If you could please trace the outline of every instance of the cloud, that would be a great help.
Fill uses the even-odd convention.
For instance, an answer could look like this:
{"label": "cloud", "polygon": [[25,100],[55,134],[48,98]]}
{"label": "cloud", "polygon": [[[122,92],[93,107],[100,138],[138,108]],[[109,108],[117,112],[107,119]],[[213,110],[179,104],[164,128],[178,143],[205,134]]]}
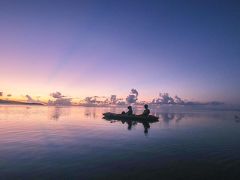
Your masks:
{"label": "cloud", "polygon": [[115,95],[111,95],[110,100],[111,103],[115,104],[117,101],[117,96]]}
{"label": "cloud", "polygon": [[136,103],[138,95],[139,95],[138,91],[135,89],[131,89],[131,91],[129,95],[128,95],[126,99],[127,103],[131,104],[132,103]]}
{"label": "cloud", "polygon": [[35,100],[29,95],[25,95],[26,99],[27,97],[27,102],[30,103],[38,103],[40,101]]}
{"label": "cloud", "polygon": [[184,102],[181,98],[176,95],[175,98],[174,102],[178,104],[184,104]]}
{"label": "cloud", "polygon": [[96,97],[87,97],[83,100],[85,100],[87,104],[91,104],[96,103]]}
{"label": "cloud", "polygon": [[158,98],[156,98],[152,100],[152,104],[170,104],[187,105],[220,105],[224,104],[224,103],[216,101],[208,102],[202,103],[204,102],[196,102],[184,100],[178,96],[177,95],[173,98],[167,93],[160,93]]}
{"label": "cloud", "polygon": [[136,89],[132,89],[131,92],[131,93],[136,95],[137,97],[138,95],[138,91]]}
{"label": "cloud", "polygon": [[184,102],[180,97],[176,96],[174,97],[176,98],[172,98],[168,93],[159,93],[159,97],[154,99],[153,99],[152,103],[157,104],[183,104]]}
{"label": "cloud", "polygon": [[27,95],[24,97],[26,97],[28,102],[32,102],[34,100],[30,97],[32,96]]}
{"label": "cloud", "polygon": [[85,97],[84,102],[85,100],[86,104],[98,104],[109,103],[109,101],[107,97],[103,96],[91,96],[89,97]]}
{"label": "cloud", "polygon": [[72,105],[71,99],[72,100],[71,98],[59,98],[54,101],[49,100],[48,103],[48,105],[60,105],[67,106]]}
{"label": "cloud", "polygon": [[64,96],[59,92],[53,92],[55,93],[51,93],[50,96],[52,96],[54,98],[62,98],[66,96]]}
{"label": "cloud", "polygon": [[159,94],[160,100],[161,102],[165,104],[173,104],[174,103],[174,99],[171,97],[170,97],[168,93],[161,93]]}
{"label": "cloud", "polygon": [[138,100],[137,99],[135,95],[128,95],[128,97],[126,99],[127,103],[132,104],[130,103],[134,103]]}
{"label": "cloud", "polygon": [[61,93],[57,91],[58,92],[51,93],[50,96],[56,99],[53,101],[49,100],[48,103],[48,105],[60,105],[67,106],[72,105],[72,98],[65,98],[67,97],[61,94],[63,93]]}
{"label": "cloud", "polygon": [[113,104],[122,105],[126,104],[124,100],[121,98],[117,98],[117,95],[111,95],[110,97],[100,96],[93,96],[85,97],[83,101],[84,101],[84,104],[92,105],[93,104],[98,105],[102,105]]}

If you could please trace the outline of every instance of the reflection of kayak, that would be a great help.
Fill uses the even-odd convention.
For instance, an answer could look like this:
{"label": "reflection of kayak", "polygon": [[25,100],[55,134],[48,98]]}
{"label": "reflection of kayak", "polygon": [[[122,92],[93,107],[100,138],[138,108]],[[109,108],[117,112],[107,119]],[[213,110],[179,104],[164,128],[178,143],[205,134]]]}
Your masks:
{"label": "reflection of kayak", "polygon": [[117,114],[108,112],[103,114],[104,115],[104,119],[122,120],[126,120],[139,121],[156,122],[158,121],[158,117],[150,115],[146,117],[138,115],[133,115],[121,114]]}

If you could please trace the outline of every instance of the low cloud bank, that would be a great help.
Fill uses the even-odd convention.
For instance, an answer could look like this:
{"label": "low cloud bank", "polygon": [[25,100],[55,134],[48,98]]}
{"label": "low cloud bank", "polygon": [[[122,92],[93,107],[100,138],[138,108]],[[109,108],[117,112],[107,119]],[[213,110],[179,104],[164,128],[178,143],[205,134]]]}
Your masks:
{"label": "low cloud bank", "polygon": [[111,95],[110,100],[111,101],[107,103],[111,104],[120,105],[125,105],[126,104],[124,100],[121,98],[117,98],[117,95]]}
{"label": "low cloud bank", "polygon": [[[77,99],[79,98],[74,98],[63,95],[62,93],[58,91],[51,93],[50,94],[51,98],[48,100],[47,105],[57,105],[61,106],[80,105],[112,105],[119,105],[134,104],[141,105],[146,103],[149,104],[155,105],[167,104],[188,105],[221,105],[225,103],[217,101],[204,102],[206,103],[201,102],[184,100],[184,99],[176,95],[177,96],[170,96],[169,93],[159,93],[158,97],[149,102],[142,101],[138,101],[139,92],[135,89],[131,89],[129,95],[125,98],[118,98],[115,94],[108,96],[110,97],[102,96],[90,96],[85,98],[78,103],[74,102],[72,102],[73,99]],[[40,96],[33,98],[29,95],[28,94],[24,96],[26,98],[26,102],[29,103],[38,103],[47,104],[38,100]],[[8,100],[8,98],[12,97],[12,94],[6,94],[6,100]],[[5,94],[2,92],[0,92],[0,97],[4,97]]]}
{"label": "low cloud bank", "polygon": [[170,104],[187,105],[219,105],[224,104],[223,102],[213,101],[203,103],[201,102],[196,102],[184,100],[178,96],[177,95],[173,97],[172,97],[167,93],[160,93],[158,98],[154,98],[151,103],[152,104]]}
{"label": "low cloud bank", "polygon": [[83,99],[85,105],[86,104],[90,104],[88,105],[99,104],[107,104],[105,105],[110,104],[125,104],[125,103],[121,98],[117,98],[117,95],[111,95],[110,97],[100,96],[95,96],[85,97],[84,101]]}
{"label": "low cloud bank", "polygon": [[158,98],[153,99],[152,102],[152,103],[157,104],[183,104],[184,102],[180,97],[176,96],[174,98],[172,97],[167,93],[160,93]]}
{"label": "low cloud bank", "polygon": [[72,98],[68,98],[61,93],[57,91],[58,92],[54,92],[49,95],[55,99],[56,100],[50,100],[48,101],[48,105],[55,105],[64,106],[68,106],[72,105]]}
{"label": "low cloud bank", "polygon": [[87,97],[84,99],[87,104],[90,104],[99,103],[98,99],[97,101],[98,96],[93,96],[91,97]]}

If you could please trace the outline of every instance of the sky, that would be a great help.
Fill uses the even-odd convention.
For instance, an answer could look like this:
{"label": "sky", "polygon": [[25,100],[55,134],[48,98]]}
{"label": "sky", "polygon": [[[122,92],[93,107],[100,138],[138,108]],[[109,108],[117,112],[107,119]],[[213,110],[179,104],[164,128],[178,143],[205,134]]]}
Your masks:
{"label": "sky", "polygon": [[161,92],[167,92],[172,95],[177,95],[188,100],[209,101],[214,100],[235,103],[240,102],[240,11],[240,1],[223,0],[161,0],[156,1],[150,0],[123,0],[119,1],[109,0],[88,0],[84,1],[62,0],[43,0],[39,1],[25,0],[0,0],[0,91],[15,97],[22,97],[28,94],[36,98],[47,99],[52,92],[58,91],[69,97],[83,98],[87,96],[109,96],[113,93],[126,98],[132,88],[138,89],[140,100],[151,100]]}

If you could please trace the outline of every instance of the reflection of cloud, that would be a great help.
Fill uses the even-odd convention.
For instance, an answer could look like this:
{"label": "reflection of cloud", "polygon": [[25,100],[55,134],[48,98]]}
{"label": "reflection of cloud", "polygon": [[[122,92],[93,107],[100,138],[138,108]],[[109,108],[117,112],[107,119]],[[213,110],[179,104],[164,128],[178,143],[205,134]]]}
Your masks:
{"label": "reflection of cloud", "polygon": [[132,104],[130,103],[135,103],[137,100],[138,95],[139,95],[137,90],[136,89],[132,89],[130,93],[127,97],[126,99],[127,103]]}
{"label": "reflection of cloud", "polygon": [[56,107],[53,112],[51,116],[52,119],[57,120],[59,119],[62,113],[61,108]]}
{"label": "reflection of cloud", "polygon": [[163,121],[167,122],[174,119],[175,117],[175,115],[170,113],[161,113],[161,118],[162,116]]}
{"label": "reflection of cloud", "polygon": [[65,118],[69,116],[71,111],[71,108],[65,107],[53,106],[55,107],[49,107],[50,112],[49,110],[50,119],[55,120],[59,120],[64,118],[65,116]]}
{"label": "reflection of cloud", "polygon": [[175,121],[178,122],[183,119],[181,118],[184,118],[184,115],[182,114],[176,114],[176,118]]}
{"label": "reflection of cloud", "polygon": [[94,119],[97,117],[97,113],[95,108],[92,109],[91,107],[91,109],[87,108],[85,108],[85,110],[84,114],[86,117],[90,117]]}
{"label": "reflection of cloud", "polygon": [[183,119],[181,118],[184,118],[184,114],[180,113],[159,113],[159,115],[161,118],[163,122],[167,123],[172,120],[175,120],[175,122],[178,122]]}
{"label": "reflection of cloud", "polygon": [[[146,121],[141,121],[143,122],[139,121],[140,122],[129,120],[123,120],[125,119],[120,120],[106,119],[104,117],[105,120],[110,122],[111,123],[116,123],[127,124],[127,128],[128,130],[132,130],[133,128],[134,127],[138,125],[142,124],[144,128],[144,133],[147,137],[148,133],[148,132],[150,128],[150,123]],[[156,122],[151,122],[154,123],[158,123]]]}

